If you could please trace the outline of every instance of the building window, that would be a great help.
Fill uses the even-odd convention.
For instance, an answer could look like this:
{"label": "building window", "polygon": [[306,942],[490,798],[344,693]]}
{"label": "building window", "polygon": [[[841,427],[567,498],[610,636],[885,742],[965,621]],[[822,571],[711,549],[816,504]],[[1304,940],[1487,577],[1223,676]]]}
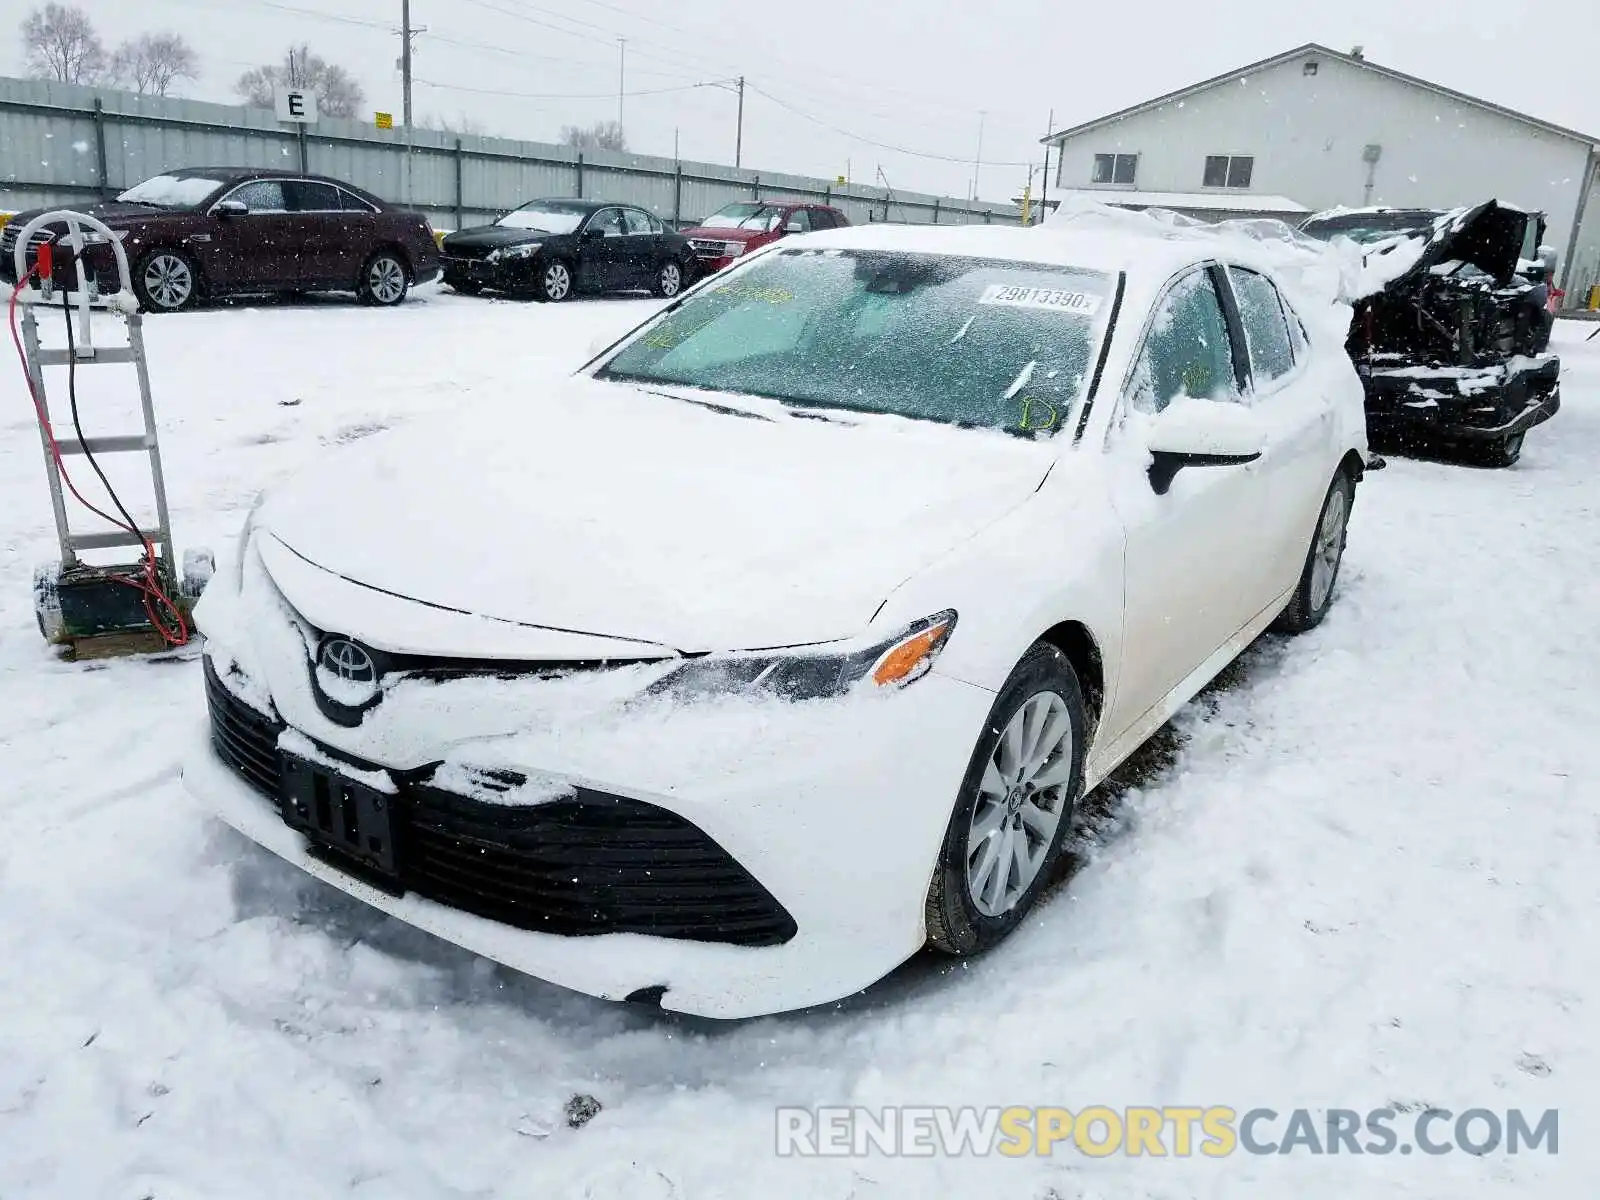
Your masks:
{"label": "building window", "polygon": [[1253,156],[1235,156],[1220,155],[1206,157],[1204,169],[1203,186],[1210,188],[1231,188],[1246,189],[1250,188],[1253,172]]}
{"label": "building window", "polygon": [[1108,184],[1131,185],[1135,183],[1139,154],[1095,154],[1093,163],[1092,184]]}

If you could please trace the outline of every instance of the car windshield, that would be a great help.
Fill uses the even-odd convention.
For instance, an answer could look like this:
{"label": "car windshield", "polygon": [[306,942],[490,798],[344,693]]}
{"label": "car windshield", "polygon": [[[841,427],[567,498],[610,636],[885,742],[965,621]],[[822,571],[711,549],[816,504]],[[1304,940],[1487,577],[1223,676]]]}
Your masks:
{"label": "car windshield", "polygon": [[1364,245],[1403,235],[1424,236],[1431,234],[1435,222],[1442,213],[1430,210],[1406,210],[1384,213],[1353,213],[1308,221],[1302,228],[1302,232],[1318,240],[1330,241],[1339,235]]}
{"label": "car windshield", "polygon": [[536,230],[552,234],[570,234],[578,229],[589,210],[575,206],[537,202],[522,206],[501,218],[496,224],[508,228]]}
{"label": "car windshield", "polygon": [[597,377],[764,397],[800,407],[888,414],[1045,437],[1061,429],[1084,390],[1111,306],[1114,279],[1106,274],[1062,267],[925,254],[792,250],[773,255],[686,299],[603,366]]}
{"label": "car windshield", "polygon": [[117,196],[117,201],[171,209],[195,209],[227,181],[222,179],[198,175],[162,175],[149,179]]}
{"label": "car windshield", "polygon": [[738,229],[770,231],[778,225],[786,209],[780,206],[750,202],[730,204],[703,222],[702,227],[718,229]]}

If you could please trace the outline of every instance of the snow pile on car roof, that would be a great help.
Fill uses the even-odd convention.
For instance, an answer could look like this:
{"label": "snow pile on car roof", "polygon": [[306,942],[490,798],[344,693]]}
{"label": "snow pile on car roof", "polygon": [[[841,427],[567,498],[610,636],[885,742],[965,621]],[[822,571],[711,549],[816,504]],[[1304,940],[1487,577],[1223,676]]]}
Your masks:
{"label": "snow pile on car roof", "polygon": [[1151,209],[1136,211],[1113,207],[1088,198],[1073,197],[1052,214],[1044,226],[1060,231],[1104,231],[1174,240],[1201,242],[1220,259],[1270,271],[1307,325],[1318,324],[1342,340],[1349,328],[1351,302],[1369,293],[1360,289],[1369,286],[1360,249],[1352,243],[1327,244],[1307,236],[1285,222],[1271,218],[1254,218],[1208,223],[1169,210]]}

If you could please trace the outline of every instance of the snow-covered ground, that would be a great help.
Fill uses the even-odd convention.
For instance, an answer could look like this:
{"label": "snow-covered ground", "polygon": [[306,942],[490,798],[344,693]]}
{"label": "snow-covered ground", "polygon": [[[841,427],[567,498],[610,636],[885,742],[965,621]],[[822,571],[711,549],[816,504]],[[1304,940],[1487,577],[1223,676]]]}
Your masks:
{"label": "snow-covered ground", "polygon": [[[0,371],[0,1198],[23,1198],[654,1197],[1327,1197],[1593,1194],[1600,1076],[1600,643],[1592,629],[1600,607],[1600,341],[1563,322],[1567,407],[1504,473],[1396,459],[1360,491],[1339,603],[1323,628],[1294,642],[1268,638],[1181,718],[1164,748],[1087,805],[1086,863],[998,953],[957,966],[927,957],[838,1009],[728,1025],[694,1023],[590,1000],[508,972],[386,919],[289,868],[197,812],[176,779],[180,748],[204,709],[195,660],[69,666],[49,654],[34,630],[28,578],[54,551],[37,438],[16,371]],[[235,308],[150,320],[147,329],[179,542],[227,546],[255,493],[330,445],[444,409],[470,420],[478,398],[578,363],[591,340],[651,312],[650,302],[492,303],[426,291],[397,312],[336,303]],[[775,1105],[1145,1105],[1562,1110],[1558,1156],[1108,1158],[783,1160],[774,1155]],[[119,371],[85,372],[84,409],[106,425]],[[601,1114],[574,1131],[560,1113],[575,1093],[598,1098]]]}

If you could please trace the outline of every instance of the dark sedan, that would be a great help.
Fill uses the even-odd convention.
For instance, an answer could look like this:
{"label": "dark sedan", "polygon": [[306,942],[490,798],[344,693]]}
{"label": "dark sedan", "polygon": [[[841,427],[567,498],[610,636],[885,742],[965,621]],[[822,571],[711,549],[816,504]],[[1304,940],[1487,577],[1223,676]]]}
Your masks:
{"label": "dark sedan", "polygon": [[[402,303],[411,284],[430,281],[439,274],[437,246],[426,218],[391,206],[351,184],[324,177],[258,169],[183,169],[149,179],[109,202],[82,209],[106,223],[121,240],[130,263],[134,289],[145,311],[168,312],[187,308],[203,297],[306,291],[355,291],[363,302],[386,306]],[[17,236],[38,211],[20,214],[0,230],[0,275],[15,283],[14,253]],[[112,285],[117,270],[109,246],[89,247],[86,261],[103,285]],[[59,255],[55,274],[63,282],[76,276]]]}
{"label": "dark sedan", "polygon": [[642,208],[599,201],[547,199],[529,202],[490,225],[460,231],[443,238],[444,281],[466,295],[495,290],[551,302],[565,301],[575,292],[600,293],[648,289],[659,297],[675,297],[691,279],[697,261],[688,241]]}

